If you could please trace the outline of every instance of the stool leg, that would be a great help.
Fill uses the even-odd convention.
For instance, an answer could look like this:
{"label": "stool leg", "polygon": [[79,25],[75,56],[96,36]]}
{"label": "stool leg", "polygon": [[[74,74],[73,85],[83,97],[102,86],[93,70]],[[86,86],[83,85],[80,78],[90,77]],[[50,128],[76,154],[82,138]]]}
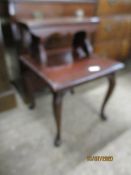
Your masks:
{"label": "stool leg", "polygon": [[102,120],[106,120],[107,119],[104,113],[105,107],[108,101],[112,94],[115,87],[115,74],[112,74],[108,76],[109,86],[108,90],[103,103],[102,106],[100,115]]}
{"label": "stool leg", "polygon": [[62,102],[63,94],[59,92],[57,93],[53,93],[53,107],[55,120],[56,122],[57,132],[55,140],[55,146],[60,146],[61,142],[61,118],[62,106]]}

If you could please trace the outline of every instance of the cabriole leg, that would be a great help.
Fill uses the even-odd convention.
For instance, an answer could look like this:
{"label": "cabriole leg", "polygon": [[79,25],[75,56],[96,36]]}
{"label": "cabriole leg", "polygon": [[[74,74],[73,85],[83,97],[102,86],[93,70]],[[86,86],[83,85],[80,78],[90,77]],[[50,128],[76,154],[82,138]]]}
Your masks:
{"label": "cabriole leg", "polygon": [[109,86],[108,90],[103,103],[102,106],[100,115],[102,120],[106,120],[107,119],[104,113],[105,107],[107,103],[113,92],[115,85],[115,74],[112,74],[108,76]]}
{"label": "cabriole leg", "polygon": [[59,92],[58,93],[54,93],[53,96],[53,107],[55,119],[56,122],[57,132],[55,140],[55,146],[60,146],[61,142],[61,119],[62,107],[62,103],[63,93]]}

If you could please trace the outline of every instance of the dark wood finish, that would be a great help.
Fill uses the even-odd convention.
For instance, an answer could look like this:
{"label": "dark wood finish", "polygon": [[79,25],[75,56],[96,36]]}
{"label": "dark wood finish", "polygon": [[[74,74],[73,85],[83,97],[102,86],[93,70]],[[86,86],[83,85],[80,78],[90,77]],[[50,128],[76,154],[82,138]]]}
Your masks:
{"label": "dark wood finish", "polygon": [[[130,42],[131,34],[130,35],[131,28],[129,27],[130,25],[131,2],[130,1],[120,0],[121,1],[115,0],[98,0],[100,1],[92,0],[68,0],[70,1],[62,0],[48,0],[50,1],[44,0],[37,1],[35,0],[27,0],[29,1],[23,0],[25,1],[19,0],[15,0],[14,3],[16,12],[15,17],[19,19],[33,19],[41,18],[44,20],[49,19],[53,19],[67,17],[73,17],[75,16],[75,12],[79,9],[83,9],[85,12],[85,17],[98,16],[100,17],[101,21],[101,25],[99,25],[99,27],[95,37],[95,42],[101,44],[100,42],[106,41],[106,45],[105,47],[101,46],[101,53],[103,48],[104,51],[108,47],[110,47],[110,42],[109,46],[107,46],[110,40],[114,40],[118,42],[122,42],[122,39],[128,39],[129,44]],[[114,54],[110,54],[110,50],[114,52],[113,50],[109,49],[108,48],[107,55],[108,55],[115,59],[124,61],[128,56],[130,53],[130,48],[131,43],[128,48],[127,43],[126,41],[126,45],[124,41],[121,45],[122,50],[125,50],[125,46],[128,50],[127,52],[123,51],[120,55],[119,48],[116,52],[115,56],[111,56]],[[96,49],[96,51],[98,50],[100,49]]]}
{"label": "dark wood finish", "polygon": [[110,74],[108,77],[109,85],[109,87],[106,95],[101,109],[101,114],[100,115],[103,120],[106,120],[107,118],[104,113],[104,110],[107,103],[109,99],[112,94],[115,87],[115,83],[116,85],[115,80],[115,75],[114,74]]}
{"label": "dark wood finish", "polygon": [[99,22],[99,18],[93,17],[91,18],[80,18],[82,19],[74,18],[69,18],[50,20],[43,20],[39,21],[35,20],[21,20],[21,24],[23,24],[27,26],[29,31],[33,36],[33,41],[31,47],[33,58],[37,59],[38,61],[42,63],[46,63],[49,65],[51,65],[55,63],[58,65],[59,60],[59,64],[68,63],[72,62],[70,57],[70,60],[66,58],[70,55],[71,58],[71,54],[72,50],[71,48],[73,43],[74,34],[78,32],[85,32],[87,36],[88,39],[91,38],[92,34],[97,30],[97,26]]}
{"label": "dark wood finish", "polygon": [[[106,105],[113,90],[113,86],[111,77],[113,73],[123,68],[123,64],[106,58],[102,58],[94,54],[90,53],[88,57],[83,57],[83,59],[77,59],[73,57],[73,60],[67,63],[59,64],[55,60],[51,66],[47,63],[49,59],[62,58],[60,59],[65,60],[65,56],[67,53],[71,53],[72,47],[71,43],[65,42],[66,41],[63,36],[67,37],[67,33],[73,39],[72,35],[80,31],[84,31],[89,35],[96,31],[99,20],[98,18],[84,18],[79,20],[74,18],[65,18],[64,22],[60,19],[40,21],[38,23],[37,21],[25,20],[18,21],[17,20],[18,24],[23,24],[27,26],[29,33],[34,37],[36,37],[37,45],[41,46],[46,57],[44,62],[41,62],[34,58],[32,54],[28,53],[22,54],[20,58],[22,64],[26,66],[31,72],[33,72],[45,82],[50,89],[53,95],[53,105],[55,120],[56,120],[57,132],[55,140],[55,145],[59,147],[61,140],[61,116],[63,93],[77,86],[94,80],[100,78],[105,77],[109,77],[109,89],[106,96],[102,106],[101,113],[101,118],[105,119],[104,109]],[[27,87],[32,104],[34,104],[34,100],[31,87],[33,86],[30,83],[28,78],[26,78]],[[92,66],[99,66],[100,70],[97,72],[90,72],[89,69]],[[60,43],[60,45],[54,45],[53,42]],[[27,73],[25,72],[24,76],[27,77]],[[83,40],[85,40],[85,35]],[[64,43],[62,40],[63,37]],[[49,36],[53,36],[53,38]]]}
{"label": "dark wood finish", "polygon": [[8,15],[8,1],[4,0],[5,1],[1,1],[0,4],[0,17],[8,17],[9,13]]}
{"label": "dark wood finish", "polygon": [[[26,65],[34,72],[40,76],[43,80],[47,82],[48,85],[54,93],[55,92],[62,91],[62,90],[71,88],[71,87],[79,85],[88,81],[89,81],[105,76],[114,72],[122,68],[123,66],[123,64],[115,61],[102,58],[95,55],[93,55],[87,59],[81,60],[71,64],[60,66],[51,67],[47,67],[44,65],[38,63],[31,58],[27,55],[22,55],[24,56],[21,56],[20,60]],[[88,71],[88,68],[93,65],[97,65],[101,67],[101,71],[94,73]]]}
{"label": "dark wood finish", "polygon": [[[85,59],[72,64],[67,65],[63,66],[53,67],[49,68],[44,65],[39,64],[32,59],[25,55],[21,57],[21,59],[22,63],[26,65],[31,71],[33,71],[46,82],[50,89],[53,94],[53,105],[55,120],[56,120],[57,132],[55,140],[55,146],[59,146],[61,142],[61,118],[62,102],[63,92],[64,92],[84,83],[94,80],[98,78],[107,77],[105,76],[109,77],[109,89],[106,96],[101,109],[101,117],[102,119],[106,119],[104,112],[105,106],[107,103],[113,91],[114,84],[114,80],[112,74],[124,67],[123,66],[123,64],[112,60],[106,59],[102,59],[99,57],[95,55],[90,57],[90,59]],[[101,70],[98,72],[94,73],[88,72],[88,67],[95,65],[100,66]]]}
{"label": "dark wood finish", "polygon": [[[70,17],[65,18],[50,19],[44,20],[37,20],[21,19],[20,18],[20,22],[26,25],[30,30],[33,35],[34,33],[34,35],[44,39],[45,38],[48,36],[49,36],[54,33],[58,33],[65,34],[72,33],[74,34],[75,32],[82,31],[82,30],[87,32],[90,33],[95,32],[97,29],[98,23],[99,25],[100,20],[98,17],[82,18]],[[17,19],[18,20],[19,22],[19,19]]]}
{"label": "dark wood finish", "polygon": [[32,79],[29,78],[32,76],[31,72],[27,70],[27,71],[23,73],[26,74],[22,76],[23,78],[24,89],[27,96],[28,96],[28,101],[29,99],[30,104],[29,108],[32,109],[36,108],[35,107],[34,91],[34,86],[32,86]]}
{"label": "dark wood finish", "polygon": [[62,103],[63,93],[61,92],[57,92],[59,93],[53,93],[53,107],[55,119],[57,128],[57,132],[55,140],[55,146],[59,146],[61,143],[61,119],[62,115],[61,117],[62,113]]}
{"label": "dark wood finish", "polygon": [[[67,53],[70,54],[75,50],[77,50],[77,46],[76,49],[73,44],[73,36],[78,32],[83,32],[87,33],[87,39],[82,39],[88,41],[89,38],[97,29],[99,21],[99,18],[68,18],[60,18],[40,20],[40,21],[35,20],[19,19],[17,17],[17,21],[19,24],[23,24],[27,26],[29,33],[31,33],[32,41],[35,40],[32,49],[37,42],[37,50],[36,55],[42,55],[42,59],[36,59],[33,54],[29,52],[21,55],[20,59],[21,63],[25,66],[27,70],[33,72],[45,82],[50,89],[53,95],[53,107],[57,130],[55,141],[55,145],[59,147],[61,140],[61,120],[62,106],[63,94],[67,91],[73,88],[82,84],[87,83],[96,79],[104,77],[108,78],[109,82],[109,88],[107,92],[106,96],[102,105],[101,112],[100,114],[102,119],[105,119],[105,107],[113,91],[115,83],[114,82],[113,76],[116,72],[125,66],[121,63],[110,59],[100,57],[90,52],[80,59],[80,55],[78,55],[78,58],[74,58],[74,54],[72,54],[73,60],[68,62],[65,61],[65,56]],[[89,71],[90,66],[96,66],[100,67],[100,71],[93,72]],[[49,60],[54,59],[59,57],[63,62],[61,65],[60,61],[55,60],[50,67]],[[27,77],[26,79],[26,83],[31,93],[32,93],[31,87],[32,87],[31,83]],[[34,103],[33,93],[29,95],[31,100]],[[60,43],[60,45],[55,47],[55,42]],[[70,43],[65,41],[68,36]],[[27,73],[25,72],[24,76],[27,76]],[[83,40],[82,43],[83,46]],[[83,49],[83,47],[80,48]]]}
{"label": "dark wood finish", "polygon": [[[131,21],[131,16],[129,15],[118,15],[120,16],[116,16],[113,18],[112,16],[108,17],[96,18],[97,17],[88,18],[84,18],[80,20],[76,18],[68,18],[51,20],[44,20],[46,21],[40,20],[41,21],[33,20],[22,20],[22,22],[26,24],[34,35],[41,38],[43,40],[47,37],[53,32],[60,32],[64,35],[68,42],[72,40],[70,37],[71,32],[82,30],[87,32],[89,36],[94,29],[95,35],[94,43],[95,52],[101,55],[101,56],[105,56],[110,57],[114,59],[123,61],[128,58],[129,54],[130,48]],[[55,42],[54,46],[55,45],[60,42]],[[92,21],[94,21],[94,25],[93,23]],[[61,23],[63,24],[61,27]],[[92,23],[92,25],[89,24]]]}

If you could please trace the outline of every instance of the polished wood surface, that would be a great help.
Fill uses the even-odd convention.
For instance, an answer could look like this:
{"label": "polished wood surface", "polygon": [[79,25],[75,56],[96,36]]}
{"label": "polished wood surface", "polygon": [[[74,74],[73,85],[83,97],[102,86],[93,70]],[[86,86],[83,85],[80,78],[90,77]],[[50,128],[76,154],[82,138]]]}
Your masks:
{"label": "polished wood surface", "polygon": [[18,25],[22,26],[22,25],[26,26],[26,30],[32,39],[31,48],[31,53],[32,57],[42,63],[48,62],[48,65],[57,64],[62,64],[68,62],[73,62],[71,61],[72,53],[72,49],[73,39],[75,35],[75,34],[81,32],[88,36],[86,36],[85,39],[91,40],[91,38],[94,33],[97,29],[98,24],[99,22],[99,18],[95,17],[90,17],[92,18],[67,18],[51,20],[39,20],[41,21],[35,20],[17,20]]}
{"label": "polished wood surface", "polygon": [[[30,55],[22,55],[20,59],[23,65],[24,64],[27,70],[28,67],[28,72],[32,71],[33,72],[39,77],[48,85],[51,90],[53,94],[53,103],[54,115],[56,123],[56,128],[57,130],[55,140],[55,146],[59,146],[61,143],[61,132],[62,112],[62,108],[63,96],[66,92],[67,90],[71,90],[75,87],[84,83],[86,83],[102,77],[107,77],[109,82],[109,87],[103,102],[100,113],[100,116],[102,120],[106,120],[107,118],[105,114],[105,108],[108,101],[113,92],[115,85],[115,74],[116,72],[124,67],[124,64],[108,59],[107,58],[103,59],[96,55],[92,55],[87,59],[83,59],[71,64],[61,66],[49,67],[44,64],[40,64],[29,56]],[[30,108],[35,107],[34,95],[33,94],[32,89],[33,85],[30,82],[29,74],[25,73],[27,74],[23,74],[26,80],[27,88],[28,88],[26,92],[29,92],[29,97],[31,101],[31,103]],[[101,69],[100,70],[95,72],[91,72],[90,73],[89,68],[93,66],[97,66]]]}
{"label": "polished wood surface", "polygon": [[[115,40],[115,42],[120,43],[122,50],[124,50],[131,47],[130,41],[131,35],[131,24],[131,19],[130,15],[131,11],[131,3],[130,1],[120,0],[122,1],[114,0],[98,0],[100,1],[92,0],[77,0],[67,0],[69,1],[63,0],[48,0],[50,1],[45,0],[37,1],[33,0],[23,1],[19,0],[15,0],[14,2],[15,8],[15,13],[14,17],[20,20],[27,19],[27,20],[31,19],[35,21],[35,22],[30,23],[30,28],[34,28],[35,26],[39,26],[37,21],[46,20],[50,19],[51,20],[55,19],[57,23],[57,19],[61,18],[61,20],[65,21],[65,18],[73,18],[76,16],[76,12],[80,10],[84,11],[85,15],[84,16],[85,18],[95,16],[99,17],[99,18],[101,22],[98,28],[97,29],[96,35],[94,40],[95,46],[95,52],[99,53],[106,52],[106,55],[113,58],[117,60],[123,60],[127,59],[130,52],[129,48],[125,53],[125,51],[120,54],[119,49],[114,53],[114,46],[111,47],[110,42],[110,40]],[[39,30],[32,31],[37,33],[39,31],[42,35],[42,30],[37,28]],[[48,30],[45,29],[44,35],[48,35]],[[102,43],[99,42],[107,42],[106,43],[104,47],[103,43]],[[123,39],[125,40],[125,38],[129,41],[123,41],[121,40]],[[58,31],[58,27],[57,29],[53,28],[53,30]],[[86,30],[84,26],[83,25],[83,30]],[[50,33],[52,29],[50,29],[49,33]],[[99,44],[100,43],[101,47],[100,49]],[[114,54],[110,54],[110,52],[112,53]],[[44,23],[43,26],[45,26]],[[111,49],[106,49],[109,48]]]}
{"label": "polished wood surface", "polygon": [[[41,20],[32,20],[20,19],[21,24],[22,23],[26,25],[34,35],[40,37],[40,38],[44,38],[52,34],[53,33],[63,33],[61,34],[74,33],[80,31],[95,32],[97,29],[98,24],[100,21],[100,19],[96,17],[84,18],[73,18],[69,17],[71,18],[59,18],[55,19]],[[18,20],[19,22],[19,19],[17,19]]]}
{"label": "polished wood surface", "polygon": [[[20,57],[21,61],[37,74],[45,81],[46,81],[49,86],[52,90],[56,92],[57,91],[64,90],[62,89],[73,87],[71,86],[76,86],[83,83],[105,76],[118,70],[122,68],[123,68],[123,64],[112,60],[104,59],[101,58],[95,55],[92,56],[88,59],[81,60],[76,62],[72,64],[61,66],[52,67],[50,68],[43,65],[37,63],[32,59],[29,57],[25,55]],[[100,71],[91,73],[88,69],[90,66],[98,66],[102,69]]]}
{"label": "polished wood surface", "polygon": [[[88,18],[80,19],[80,21],[76,21],[79,19],[69,18],[65,19],[63,23],[62,19],[41,21],[40,22],[23,20],[25,21],[18,21],[27,26],[29,32],[34,38],[37,43],[42,52],[41,52],[44,56],[43,62],[38,60],[39,59],[34,59],[33,55],[29,53],[21,55],[20,60],[22,64],[26,67],[25,73],[23,73],[27,89],[28,94],[31,101],[31,108],[35,106],[34,96],[32,88],[33,86],[30,81],[30,78],[26,78],[28,77],[30,71],[34,73],[45,82],[50,89],[53,95],[53,106],[57,132],[56,131],[55,145],[59,146],[61,142],[61,128],[62,106],[63,96],[67,90],[72,91],[72,87],[73,88],[84,83],[86,83],[102,77],[107,77],[109,82],[109,88],[106,95],[101,109],[100,114],[101,119],[105,120],[106,118],[105,111],[105,107],[112,93],[115,86],[115,72],[116,72],[124,67],[122,63],[112,60],[109,58],[102,58],[94,54],[90,53],[87,57],[77,58],[72,54],[72,61],[66,62],[59,64],[55,59],[56,57],[56,52],[61,60],[66,59],[66,54],[69,58],[73,50],[78,49],[73,47],[73,43],[72,41],[68,47],[62,48],[61,43],[67,44],[66,42],[64,43],[65,39],[63,37],[67,38],[67,36],[71,35],[75,36],[77,32],[77,34],[82,31],[82,35],[76,35],[84,38],[81,43],[81,38],[78,39],[78,47],[82,48],[83,42],[88,42],[89,35],[96,31],[99,20],[98,18]],[[50,43],[59,43],[61,45],[53,49],[44,46],[50,45]],[[95,72],[91,72],[90,69],[93,66],[97,66],[99,70]],[[54,65],[49,65],[49,59],[55,60]],[[89,49],[89,45],[86,45],[87,49]],[[54,36],[53,40],[49,37]]]}
{"label": "polished wood surface", "polygon": [[[21,63],[24,68],[22,74],[25,81],[27,92],[31,101],[31,108],[35,107],[35,103],[33,89],[33,85],[31,81],[30,72],[34,73],[37,77],[41,79],[50,89],[53,96],[53,105],[54,115],[56,123],[56,132],[55,145],[59,146],[61,142],[61,133],[62,111],[62,104],[64,95],[68,90],[71,91],[77,86],[103,77],[107,78],[109,83],[109,87],[104,100],[102,106],[100,113],[100,117],[104,120],[106,119],[105,110],[108,101],[111,96],[115,86],[115,73],[124,67],[122,63],[112,60],[112,58],[108,57],[101,58],[100,56],[96,55],[91,52],[87,55],[84,51],[85,56],[80,57],[80,53],[77,58],[76,54],[72,54],[74,50],[78,51],[80,48],[83,53],[85,45],[87,50],[91,46],[89,41],[92,34],[97,31],[100,18],[96,17],[92,17],[90,18],[86,16],[77,18],[73,16],[75,10],[76,11],[77,4],[70,6],[66,13],[63,8],[59,6],[62,11],[60,12],[57,5],[62,5],[56,3],[56,9],[52,9],[52,14],[48,14],[44,19],[44,14],[40,13],[35,16],[35,18],[39,17],[39,20],[35,20],[29,19],[31,16],[27,19],[24,15],[20,16],[15,15],[18,24],[24,24],[26,27],[26,35],[29,40],[26,42],[32,46],[28,48],[24,54],[21,54],[20,59]],[[118,27],[115,20],[110,28],[110,19],[105,26],[108,28],[102,27],[104,32],[96,36],[103,41],[108,40],[108,35],[110,32],[113,38],[114,35],[113,30],[118,31]],[[85,32],[85,36],[81,44],[81,38],[78,43],[73,45],[74,37],[77,32]],[[97,66],[98,70],[94,72],[89,71],[93,66]],[[70,62],[65,60],[70,57]],[[57,15],[51,16],[54,12]],[[68,37],[69,42],[65,41]],[[81,8],[85,10],[86,6]],[[118,22],[119,26],[121,25],[121,22]],[[49,60],[53,61],[51,65]],[[57,62],[55,58],[59,58]],[[38,58],[39,56],[43,56],[39,59]],[[64,62],[60,63],[61,59]],[[120,33],[118,32],[118,38]],[[76,48],[73,46],[79,46]],[[48,19],[51,17],[53,19]],[[32,53],[33,49],[35,51]],[[64,6],[68,5],[63,4]],[[54,10],[58,10],[57,12]],[[99,31],[101,32],[101,28]],[[29,43],[28,42],[31,39]]]}
{"label": "polished wood surface", "polygon": [[[64,35],[65,35],[66,40],[67,38],[70,43],[69,35],[74,32],[80,31],[84,31],[88,33],[89,35],[93,33],[94,31],[95,35],[94,40],[95,45],[94,46],[95,52],[101,55],[101,56],[105,56],[110,57],[117,60],[123,60],[127,58],[128,58],[129,54],[130,43],[131,25],[131,16],[129,15],[123,15],[125,16],[118,15],[113,18],[112,16],[108,17],[101,18],[97,17],[85,18],[78,19],[80,18],[68,18],[60,19],[60,18],[53,20],[52,19],[48,20],[31,20],[21,19],[21,22],[25,24],[29,27],[30,30],[35,36],[40,37],[41,41],[45,42],[45,38],[49,36],[54,32],[55,33],[60,33]],[[56,42],[55,45],[57,44]]]}

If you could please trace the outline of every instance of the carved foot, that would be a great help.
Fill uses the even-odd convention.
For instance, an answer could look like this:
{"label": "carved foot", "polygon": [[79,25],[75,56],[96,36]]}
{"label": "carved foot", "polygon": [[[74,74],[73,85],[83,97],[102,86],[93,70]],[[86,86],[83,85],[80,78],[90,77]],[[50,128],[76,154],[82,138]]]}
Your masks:
{"label": "carved foot", "polygon": [[57,136],[55,139],[54,145],[57,147],[59,147],[60,146],[62,142],[60,138],[60,137]]}
{"label": "carved foot", "polygon": [[31,103],[29,106],[29,109],[32,110],[35,108],[35,103]]}
{"label": "carved foot", "polygon": [[73,96],[75,93],[74,89],[71,89],[70,91]]}
{"label": "carved foot", "polygon": [[106,121],[107,119],[106,115],[104,114],[100,114],[100,116],[102,120],[102,121]]}

